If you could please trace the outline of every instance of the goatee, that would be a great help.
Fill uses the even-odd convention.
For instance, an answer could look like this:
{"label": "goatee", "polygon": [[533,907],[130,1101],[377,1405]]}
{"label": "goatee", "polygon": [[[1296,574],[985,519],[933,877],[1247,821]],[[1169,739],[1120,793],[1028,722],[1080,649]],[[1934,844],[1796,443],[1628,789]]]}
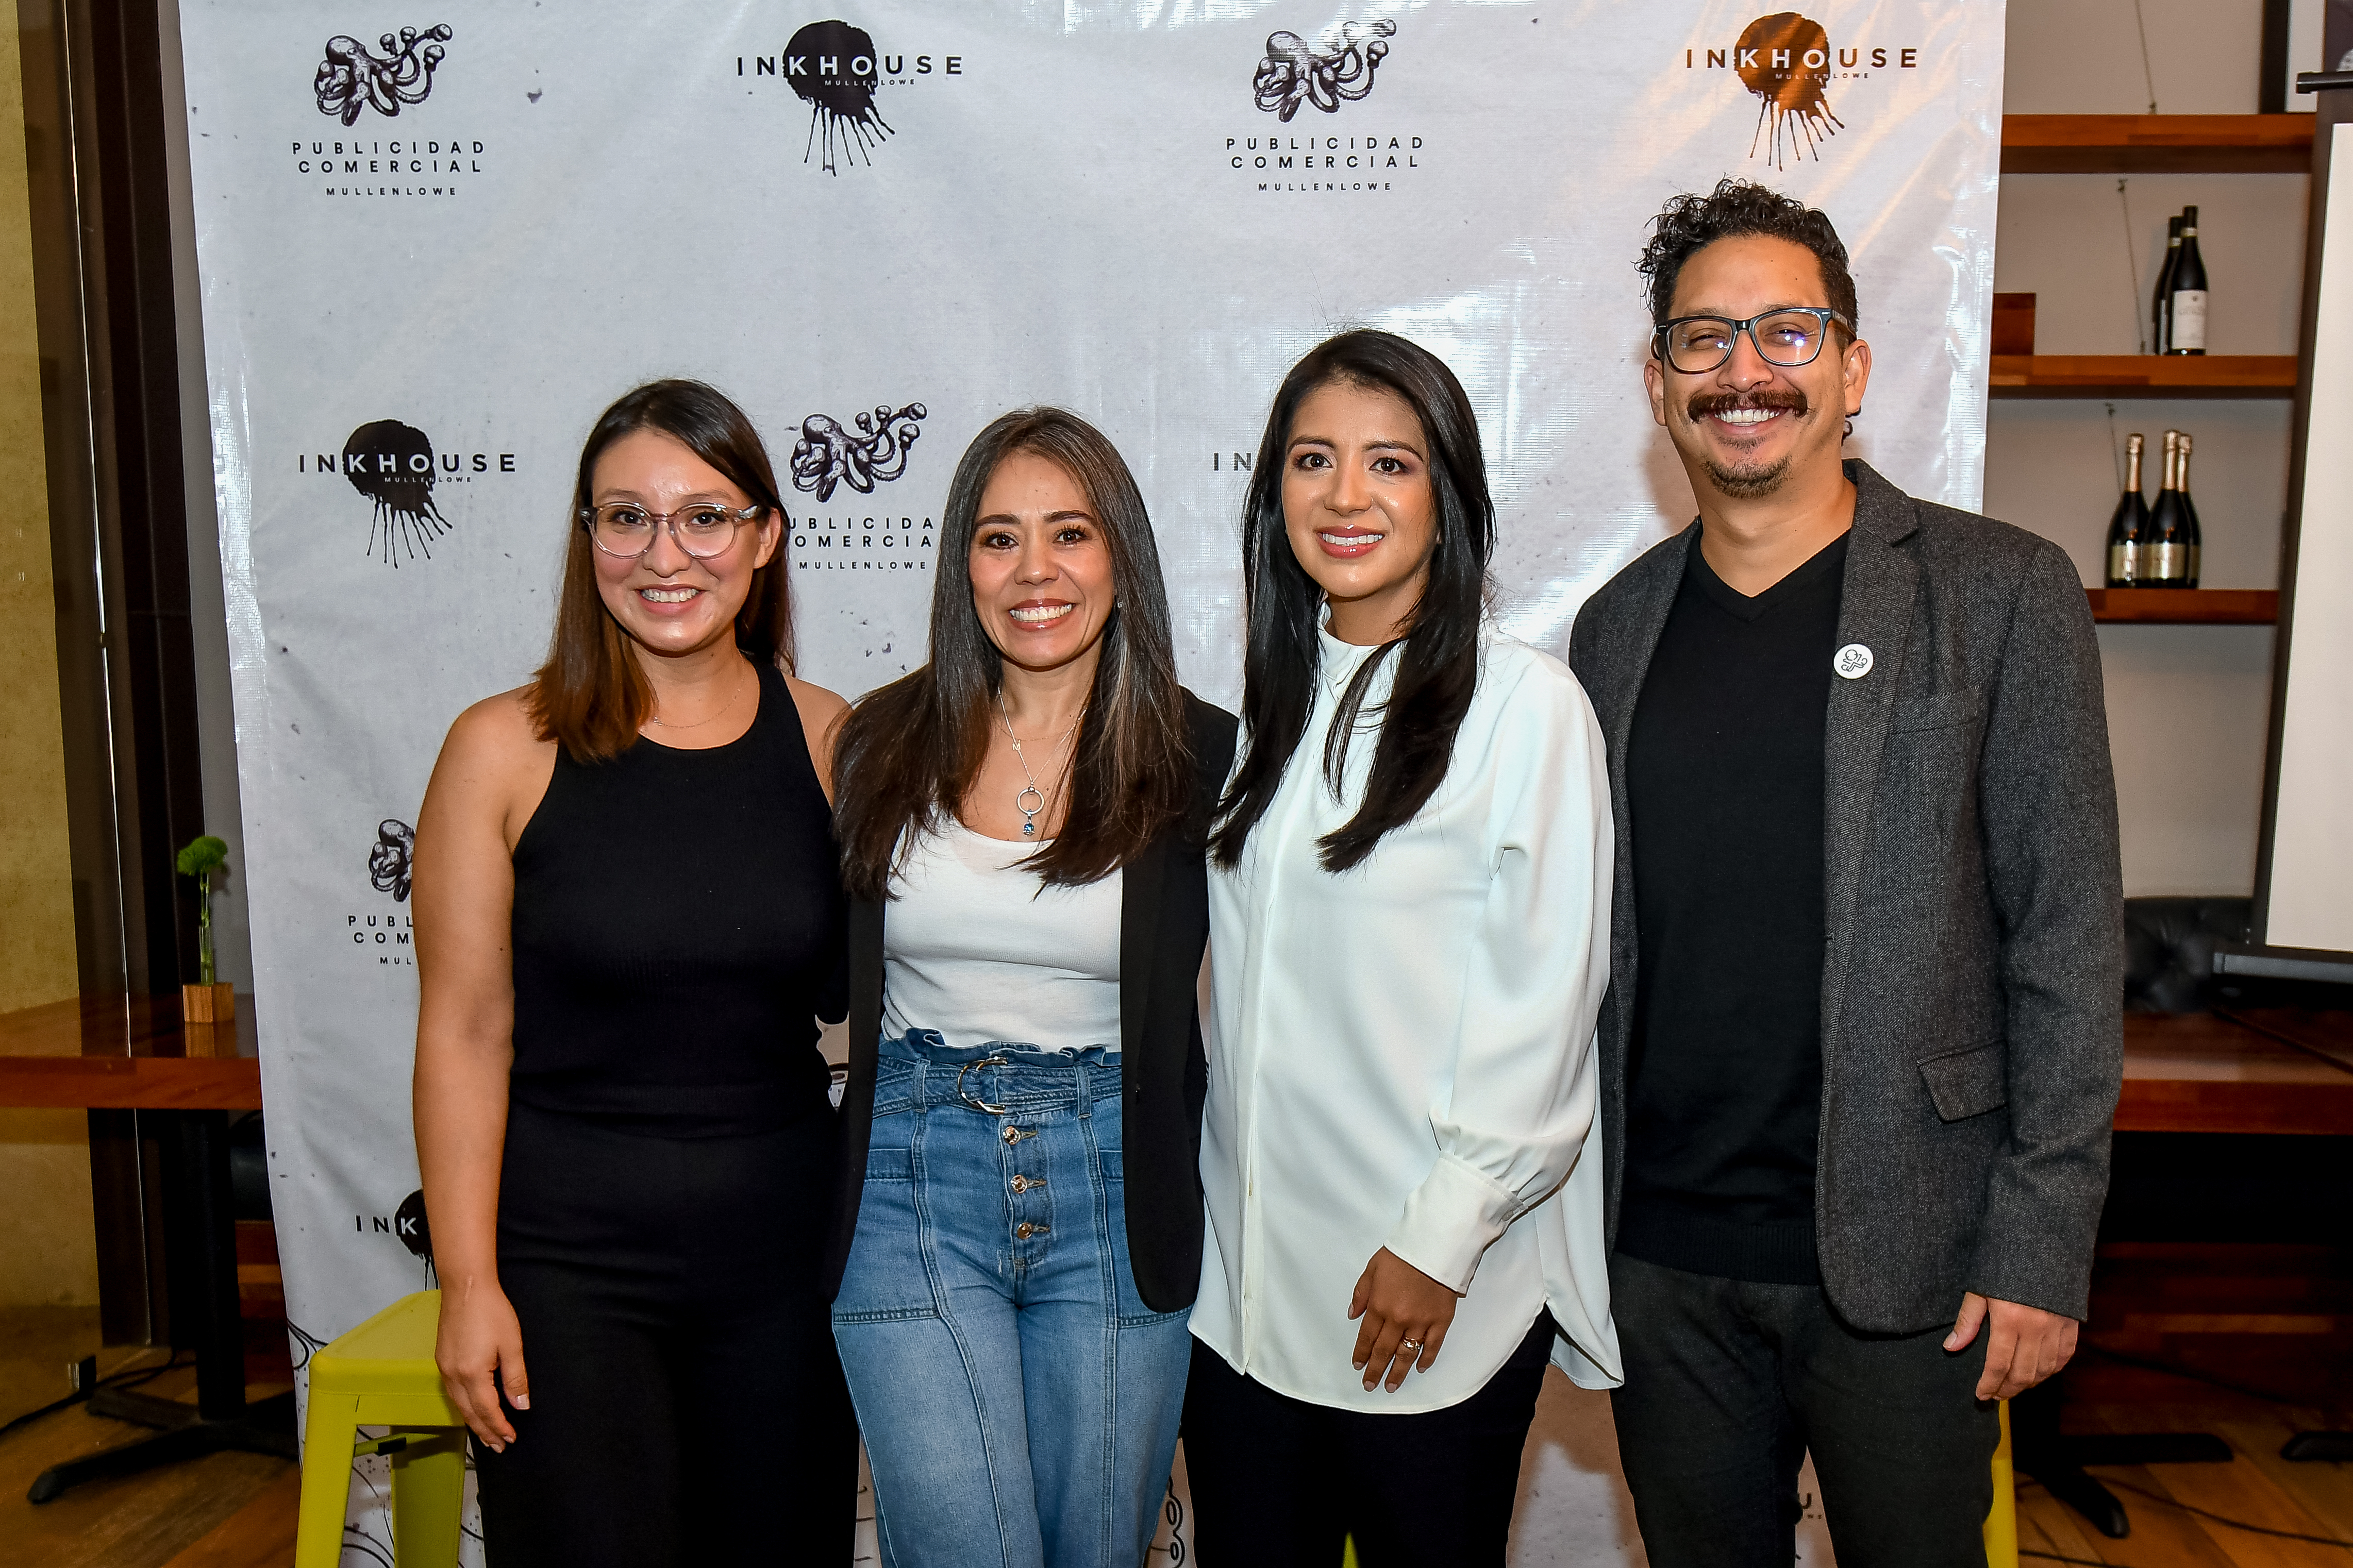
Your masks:
{"label": "goatee", "polygon": [[[1745,394],[1695,394],[1687,401],[1686,413],[1694,425],[1712,415],[1744,408],[1777,409],[1802,420],[1810,410],[1804,391],[1795,388],[1768,388]],[[1733,468],[1704,456],[1700,461],[1713,486],[1728,499],[1757,500],[1773,493],[1785,482],[1792,458],[1787,456],[1769,465]]]}

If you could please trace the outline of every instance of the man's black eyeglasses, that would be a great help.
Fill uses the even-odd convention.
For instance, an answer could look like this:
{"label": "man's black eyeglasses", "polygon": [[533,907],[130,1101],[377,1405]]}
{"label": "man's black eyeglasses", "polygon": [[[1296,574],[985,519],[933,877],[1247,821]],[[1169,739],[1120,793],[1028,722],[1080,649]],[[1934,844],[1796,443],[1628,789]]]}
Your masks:
{"label": "man's black eyeglasses", "polygon": [[1852,337],[1855,324],[1841,312],[1825,308],[1784,307],[1740,321],[1712,315],[1674,318],[1654,328],[1652,353],[1682,374],[1699,374],[1715,371],[1731,357],[1740,335],[1746,331],[1763,361],[1778,368],[1796,368],[1810,363],[1819,356],[1831,322],[1839,323]]}

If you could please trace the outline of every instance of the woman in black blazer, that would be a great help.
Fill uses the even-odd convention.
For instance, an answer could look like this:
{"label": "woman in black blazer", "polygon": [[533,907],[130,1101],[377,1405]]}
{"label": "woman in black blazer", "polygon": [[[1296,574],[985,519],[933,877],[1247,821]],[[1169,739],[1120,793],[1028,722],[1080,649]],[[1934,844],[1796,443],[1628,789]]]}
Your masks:
{"label": "woman in black blazer", "polygon": [[850,1063],[842,1116],[841,1184],[828,1260],[834,1330],[871,1456],[883,1559],[904,1568],[1134,1568],[1150,1546],[1176,1445],[1203,1234],[1197,1146],[1207,1074],[1195,1000],[1208,930],[1204,842],[1234,748],[1235,721],[1176,684],[1166,604],[1149,521],[1129,470],[1103,436],[1065,411],[1030,408],[995,421],[963,456],[946,500],[926,666],[861,700],[843,726],[837,752],[838,827],[849,893]]}

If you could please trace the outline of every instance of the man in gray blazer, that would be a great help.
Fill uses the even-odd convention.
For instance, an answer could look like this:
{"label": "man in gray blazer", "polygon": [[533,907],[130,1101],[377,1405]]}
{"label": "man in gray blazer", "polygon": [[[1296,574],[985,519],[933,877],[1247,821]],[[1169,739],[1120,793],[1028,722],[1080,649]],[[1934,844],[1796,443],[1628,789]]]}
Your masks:
{"label": "man in gray blazer", "polygon": [[1841,1568],[1980,1564],[2000,1399],[2029,1388],[2066,1363],[2083,1320],[2121,1069],[2121,893],[2115,798],[2094,627],[2069,557],[2038,536],[1908,497],[1841,448],[1870,375],[1845,250],[1826,216],[1760,186],[1734,181],[1669,203],[1641,258],[1656,329],[1644,383],[1698,498],[1698,521],[1629,565],[1582,608],[1570,655],[1606,733],[1617,837],[1612,986],[1599,1025],[1614,1307],[1628,1378],[1613,1402],[1622,1459],[1652,1568],[1785,1566],[1791,1557],[1798,1466],[1810,1448]]}

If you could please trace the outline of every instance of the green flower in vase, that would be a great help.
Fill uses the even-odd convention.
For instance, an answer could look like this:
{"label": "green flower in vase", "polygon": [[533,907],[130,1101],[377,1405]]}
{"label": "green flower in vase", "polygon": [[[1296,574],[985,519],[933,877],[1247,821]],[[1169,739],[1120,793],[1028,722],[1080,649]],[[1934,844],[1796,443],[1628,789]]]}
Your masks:
{"label": "green flower in vase", "polygon": [[198,931],[200,984],[210,985],[216,982],[211,918],[211,900],[215,879],[226,865],[229,847],[221,837],[201,835],[179,851],[175,860],[178,873],[195,879],[198,889],[199,906]]}

